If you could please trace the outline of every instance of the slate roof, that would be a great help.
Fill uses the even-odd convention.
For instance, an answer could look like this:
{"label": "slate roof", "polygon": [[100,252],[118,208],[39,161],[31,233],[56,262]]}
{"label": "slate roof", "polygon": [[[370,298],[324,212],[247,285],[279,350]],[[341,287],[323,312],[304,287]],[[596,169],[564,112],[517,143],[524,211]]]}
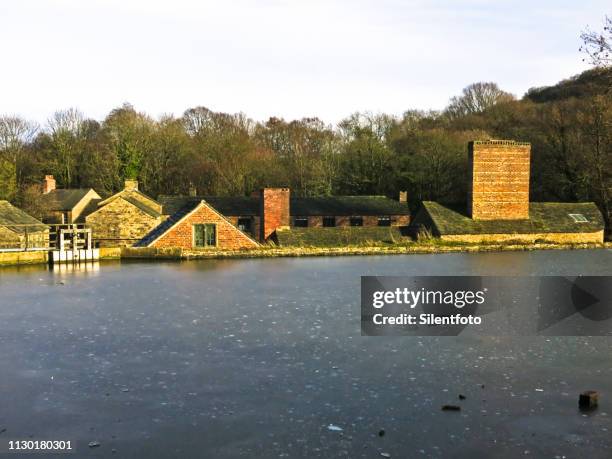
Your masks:
{"label": "slate roof", "polygon": [[[305,198],[290,198],[290,214],[294,216],[352,216],[403,215],[409,215],[410,211],[407,205],[383,196],[335,196],[331,197]],[[192,208],[203,200],[207,202],[219,212],[226,216],[257,216],[260,212],[260,197],[230,197],[208,196],[189,197],[173,196],[161,196],[157,199],[162,205],[164,215],[171,215],[186,206]]]}
{"label": "slate roof", "polygon": [[396,201],[385,196],[333,196],[331,197],[303,198],[292,198],[290,205],[290,214],[296,216],[356,216],[401,215],[409,215],[410,211],[407,204]]}
{"label": "slate roof", "polygon": [[14,227],[10,225],[35,225],[27,227],[28,232],[39,232],[47,230],[49,228],[41,222],[20,209],[12,205],[8,201],[2,200],[0,202],[0,225],[4,226],[16,233],[25,233],[25,227],[21,226]]}
{"label": "slate roof", "polygon": [[91,189],[56,189],[41,196],[42,205],[49,210],[56,211],[71,211],[86,195]]}
{"label": "slate roof", "polygon": [[[596,205],[591,202],[579,203],[534,202],[529,204],[529,220],[474,220],[467,216],[464,206],[446,206],[430,201],[424,201],[422,211],[428,215],[436,230],[442,235],[479,234],[518,234],[541,233],[566,233],[597,232],[604,228],[603,216]],[[588,222],[578,223],[568,214],[582,214]],[[420,220],[418,215],[414,222]]]}
{"label": "slate roof", "polygon": [[234,196],[230,197],[208,196],[172,196],[160,195],[157,200],[162,204],[164,215],[172,215],[186,207],[192,209],[203,200],[210,204],[216,210],[224,216],[237,216],[241,215],[248,216],[254,216],[259,215],[259,197]]}

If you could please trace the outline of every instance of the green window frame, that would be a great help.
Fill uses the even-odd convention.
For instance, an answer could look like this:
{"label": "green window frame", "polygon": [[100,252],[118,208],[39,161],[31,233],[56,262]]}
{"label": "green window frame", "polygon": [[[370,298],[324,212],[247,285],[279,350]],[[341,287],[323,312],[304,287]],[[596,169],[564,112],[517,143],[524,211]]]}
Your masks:
{"label": "green window frame", "polygon": [[207,223],[203,224],[193,224],[193,246],[196,248],[212,247],[216,247],[217,243],[217,225],[212,223]]}

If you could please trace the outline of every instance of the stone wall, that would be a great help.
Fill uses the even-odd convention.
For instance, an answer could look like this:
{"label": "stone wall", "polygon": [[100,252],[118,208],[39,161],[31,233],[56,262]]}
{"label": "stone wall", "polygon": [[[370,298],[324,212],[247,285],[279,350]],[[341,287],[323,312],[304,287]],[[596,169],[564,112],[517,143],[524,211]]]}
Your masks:
{"label": "stone wall", "polygon": [[270,238],[278,228],[290,227],[290,192],[289,188],[265,188],[261,190],[260,209],[261,220],[260,241],[264,242]]}
{"label": "stone wall", "polygon": [[216,247],[206,248],[202,248],[202,250],[228,249],[232,250],[241,249],[250,249],[260,247],[257,242],[236,228],[229,220],[225,218],[206,204],[202,203],[191,213],[177,223],[172,228],[151,244],[151,247],[158,248],[172,248],[193,249],[193,243],[194,239],[193,228],[193,224],[205,224],[209,223],[216,224]]}
{"label": "stone wall", "polygon": [[468,214],[475,220],[522,219],[529,219],[530,144],[521,142],[492,140],[470,142],[468,146]]}
{"label": "stone wall", "polygon": [[130,246],[137,242],[161,223],[162,217],[154,217],[123,199],[119,197],[113,200],[96,211],[86,217],[86,223],[92,230],[94,242],[98,243],[100,247],[121,247]]}
{"label": "stone wall", "polygon": [[48,262],[48,251],[24,251],[22,252],[0,252],[0,266],[9,265],[39,264],[46,263]]}
{"label": "stone wall", "polygon": [[27,242],[25,234],[21,233],[17,233],[3,226],[0,226],[0,248],[9,249],[43,248],[47,248],[49,245],[49,231],[30,232],[27,236]]}
{"label": "stone wall", "polygon": [[595,243],[599,244],[603,243],[604,238],[603,231],[588,233],[542,233],[520,234],[493,234],[463,235],[442,235],[441,239],[445,241],[467,243],[477,243],[516,242],[532,244],[536,242],[546,242],[558,244],[585,243]]}

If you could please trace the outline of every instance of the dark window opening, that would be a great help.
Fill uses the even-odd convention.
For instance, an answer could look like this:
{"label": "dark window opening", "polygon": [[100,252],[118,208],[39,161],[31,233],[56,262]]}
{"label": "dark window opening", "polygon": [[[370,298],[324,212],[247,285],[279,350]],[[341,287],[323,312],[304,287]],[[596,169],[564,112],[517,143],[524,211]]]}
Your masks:
{"label": "dark window opening", "polygon": [[383,217],[378,217],[378,226],[391,226],[391,218],[388,216],[381,216]]}
{"label": "dark window opening", "polygon": [[216,246],[216,224],[193,224],[194,236],[194,247],[212,247]]}
{"label": "dark window opening", "polygon": [[238,218],[237,223],[237,227],[242,231],[247,233],[251,233],[252,229],[252,218],[248,217],[243,217],[245,218]]}
{"label": "dark window opening", "polygon": [[352,216],[354,217],[350,217],[350,226],[363,226],[363,217],[359,216]]}
{"label": "dark window opening", "polygon": [[336,225],[336,219],[334,216],[328,217],[323,217],[323,227],[335,227]]}
{"label": "dark window opening", "polygon": [[308,227],[308,218],[306,217],[295,217],[294,220],[294,226],[297,227]]}

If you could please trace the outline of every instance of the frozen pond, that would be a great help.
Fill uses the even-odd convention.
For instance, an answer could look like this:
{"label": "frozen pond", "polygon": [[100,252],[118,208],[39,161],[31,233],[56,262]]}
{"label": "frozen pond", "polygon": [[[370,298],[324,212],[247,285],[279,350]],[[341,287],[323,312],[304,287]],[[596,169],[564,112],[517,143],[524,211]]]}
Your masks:
{"label": "frozen pond", "polygon": [[[612,445],[612,338],[361,337],[360,332],[360,275],[537,275],[612,274],[612,251],[600,250],[360,257],[200,261],[176,263],[105,263],[93,270],[72,272],[33,267],[0,270],[0,442],[16,439],[72,440],[78,451],[73,457],[180,458],[283,457],[353,457],[376,458],[387,452],[392,458],[433,457],[479,458],[562,457],[609,458]],[[591,388],[601,393],[600,408],[589,415],[578,411],[577,394]],[[462,404],[461,412],[441,412],[442,404]],[[87,446],[92,440],[101,443],[96,449]]]}

